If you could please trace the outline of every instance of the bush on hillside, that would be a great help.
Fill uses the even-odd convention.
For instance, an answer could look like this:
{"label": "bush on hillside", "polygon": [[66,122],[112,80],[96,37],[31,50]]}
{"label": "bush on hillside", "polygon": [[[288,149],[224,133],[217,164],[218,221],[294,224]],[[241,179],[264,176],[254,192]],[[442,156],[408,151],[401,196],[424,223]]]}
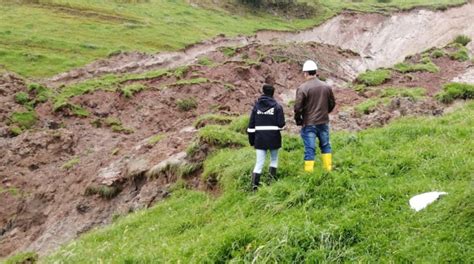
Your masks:
{"label": "bush on hillside", "polygon": [[454,60],[462,61],[466,61],[469,60],[469,53],[467,48],[463,46],[456,51],[450,54],[450,58]]}
{"label": "bush on hillside", "polygon": [[414,64],[406,63],[399,63],[394,66],[394,69],[402,73],[415,72],[429,72],[434,73],[439,72],[440,69],[437,65],[430,61],[431,62],[425,63]]}
{"label": "bush on hillside", "polygon": [[177,100],[177,106],[179,110],[184,112],[189,111],[196,108],[198,104],[195,98],[191,97],[190,98],[186,98]]}
{"label": "bush on hillside", "polygon": [[221,147],[241,147],[247,145],[247,141],[246,136],[240,133],[235,132],[229,129],[222,126],[213,125],[209,125],[199,130],[199,140],[204,143],[206,143],[212,146]]}
{"label": "bush on hillside", "polygon": [[437,94],[436,97],[438,100],[444,103],[450,103],[456,99],[473,99],[474,97],[474,85],[465,83],[449,83],[444,85],[443,90],[443,91]]}
{"label": "bush on hillside", "polygon": [[362,83],[368,86],[376,86],[382,84],[391,78],[391,74],[389,70],[380,69],[378,70],[370,71],[370,70],[364,73],[360,74],[357,78],[358,82]]}
{"label": "bush on hillside", "polygon": [[464,35],[460,35],[456,37],[453,41],[453,43],[458,43],[464,46],[466,46],[471,40],[472,39],[468,36]]}

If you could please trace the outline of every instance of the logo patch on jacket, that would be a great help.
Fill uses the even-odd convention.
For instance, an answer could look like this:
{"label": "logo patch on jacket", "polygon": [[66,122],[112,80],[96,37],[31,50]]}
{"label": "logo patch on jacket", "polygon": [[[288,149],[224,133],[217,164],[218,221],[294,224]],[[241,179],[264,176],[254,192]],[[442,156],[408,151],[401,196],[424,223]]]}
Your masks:
{"label": "logo patch on jacket", "polygon": [[257,110],[257,114],[262,115],[274,115],[274,108],[270,108],[270,109],[264,112],[263,112],[259,110]]}

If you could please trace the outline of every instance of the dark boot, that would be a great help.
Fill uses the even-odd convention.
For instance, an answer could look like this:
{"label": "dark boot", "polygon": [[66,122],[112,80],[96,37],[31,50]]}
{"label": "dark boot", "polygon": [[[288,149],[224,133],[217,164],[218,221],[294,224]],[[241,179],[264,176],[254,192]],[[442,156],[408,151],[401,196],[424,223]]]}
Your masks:
{"label": "dark boot", "polygon": [[273,180],[277,180],[277,168],[273,167],[270,167],[269,169],[270,175]]}
{"label": "dark boot", "polygon": [[252,175],[252,190],[255,191],[258,189],[259,184],[260,180],[260,175],[262,174],[254,173]]}

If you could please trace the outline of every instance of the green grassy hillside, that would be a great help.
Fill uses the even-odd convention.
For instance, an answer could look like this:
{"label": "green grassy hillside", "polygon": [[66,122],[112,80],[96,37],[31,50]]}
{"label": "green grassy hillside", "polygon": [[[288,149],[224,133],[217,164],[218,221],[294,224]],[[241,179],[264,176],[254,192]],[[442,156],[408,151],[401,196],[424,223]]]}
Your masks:
{"label": "green grassy hillside", "polygon": [[[354,2],[339,0],[326,1],[322,4],[312,0],[307,2],[317,6],[317,13],[314,18],[303,20],[287,20],[262,13],[251,13],[242,11],[237,13],[220,9],[206,9],[188,4],[185,0],[172,1],[158,0],[143,1],[81,0],[54,0],[22,1],[0,0],[0,64],[8,69],[27,77],[41,77],[50,76],[88,63],[117,51],[134,51],[155,52],[175,50],[183,48],[187,45],[211,38],[221,33],[231,36],[242,34],[251,34],[259,29],[296,30],[318,24],[346,8],[369,11],[405,8],[421,5],[436,7],[462,3],[465,0],[440,0],[436,1],[416,0],[412,1],[394,0],[387,4],[367,0]],[[37,2],[41,4],[26,4],[29,2]]]}
{"label": "green grassy hillside", "polygon": [[[440,118],[405,118],[382,128],[366,130],[356,134],[334,133],[332,138],[335,161],[335,172],[326,175],[319,169],[312,174],[302,173],[302,144],[297,136],[285,136],[279,171],[281,179],[261,188],[257,193],[248,192],[255,151],[250,147],[220,150],[206,160],[202,177],[218,179],[223,193],[218,197],[192,190],[178,189],[165,201],[148,210],[144,210],[119,219],[110,226],[86,234],[42,261],[46,263],[155,263],[160,262],[183,263],[221,263],[229,261],[236,263],[256,261],[260,263],[342,262],[387,263],[413,262],[422,263],[474,263],[474,194],[473,190],[474,152],[474,103],[470,102],[455,112]],[[450,193],[423,211],[415,212],[409,208],[408,201],[411,196],[424,192],[437,190]]]}

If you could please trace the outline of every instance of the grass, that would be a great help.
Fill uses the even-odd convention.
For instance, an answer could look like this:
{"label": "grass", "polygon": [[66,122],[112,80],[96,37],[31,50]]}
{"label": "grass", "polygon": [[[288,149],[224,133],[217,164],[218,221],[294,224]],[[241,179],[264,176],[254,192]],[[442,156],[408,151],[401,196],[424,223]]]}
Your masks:
{"label": "grass", "polygon": [[438,66],[432,62],[431,61],[427,63],[419,63],[415,64],[407,63],[399,63],[394,66],[394,69],[402,73],[417,72],[427,72],[436,73],[440,70]]}
{"label": "grass", "polygon": [[417,99],[421,98],[426,95],[426,89],[421,87],[408,88],[404,87],[384,87],[381,91],[380,97],[387,97],[391,98],[396,97],[408,97],[413,99]]}
{"label": "grass", "polygon": [[199,116],[194,123],[193,126],[198,129],[210,124],[224,125],[230,123],[231,121],[235,119],[229,116],[228,116],[216,114],[208,114],[200,116]]}
{"label": "grass", "polygon": [[15,102],[22,105],[25,105],[30,101],[29,96],[26,92],[19,92],[15,94],[14,99]]}
{"label": "grass", "polygon": [[33,111],[24,111],[22,112],[13,112],[10,117],[9,119],[11,124],[15,125],[24,130],[24,129],[28,129],[32,127],[36,124],[37,120],[37,116],[35,112]]}
{"label": "grass", "polygon": [[130,134],[134,133],[134,130],[130,128],[124,127],[121,121],[121,120],[116,117],[109,117],[104,120],[103,120],[98,119],[93,121],[93,125],[97,127],[99,127],[102,125],[102,121],[104,122],[107,127],[110,127],[113,132],[119,133]]}
{"label": "grass", "polygon": [[431,57],[435,58],[439,58],[444,56],[445,54],[446,53],[442,50],[440,49],[436,49],[432,51],[431,56]]}
{"label": "grass", "polygon": [[157,134],[149,138],[147,142],[148,142],[149,145],[154,145],[159,142],[167,136],[163,134]]}
{"label": "grass", "polygon": [[[58,111],[65,107],[68,107],[70,98],[99,90],[113,92],[120,88],[122,83],[132,81],[136,81],[157,78],[171,74],[166,70],[156,70],[140,74],[111,74],[88,80],[67,86],[59,90],[52,98],[54,111]],[[121,88],[121,91],[125,96],[130,95],[130,96],[139,91],[145,89],[139,85],[141,84],[130,84]]]}
{"label": "grass", "polygon": [[440,101],[444,103],[450,103],[454,101],[456,99],[473,99],[474,97],[474,85],[465,83],[448,83],[443,86],[443,91],[442,91],[436,95],[436,98]]}
{"label": "grass", "polygon": [[37,253],[31,252],[21,252],[23,253],[19,253],[7,259],[4,263],[5,264],[15,264],[32,263],[36,263],[39,257]]}
{"label": "grass", "polygon": [[13,1],[4,1],[0,7],[0,17],[5,18],[0,21],[0,61],[8,70],[16,72],[26,77],[48,77],[81,66],[119,51],[141,51],[151,53],[183,49],[190,44],[212,38],[222,33],[230,37],[241,34],[250,35],[261,29],[292,30],[307,28],[321,23],[345,9],[352,9],[366,12],[381,11],[394,11],[398,9],[408,9],[417,6],[429,6],[437,8],[464,3],[464,0],[440,0],[429,2],[425,0],[416,0],[412,1],[394,0],[387,4],[376,3],[371,0],[352,2],[340,0],[331,0],[320,3],[313,0],[304,1],[314,6],[318,11],[314,18],[289,20],[268,14],[261,13],[226,11],[214,8],[206,9],[190,5],[185,0],[171,1],[102,1],[80,0],[38,0],[39,4],[18,4]]}
{"label": "grass", "polygon": [[74,157],[68,161],[61,166],[62,169],[67,170],[71,169],[72,168],[76,165],[80,163],[80,158],[76,157]]}
{"label": "grass", "polygon": [[146,88],[143,84],[135,83],[137,84],[133,84],[127,85],[121,88],[121,92],[126,98],[130,98],[133,97],[134,94],[139,92],[145,89]]}
{"label": "grass", "polygon": [[376,98],[374,99],[368,99],[361,103],[360,103],[354,107],[354,108],[357,113],[364,114],[369,114],[373,112],[382,102],[380,99]]}
{"label": "grass", "polygon": [[206,143],[220,148],[225,147],[239,147],[248,145],[246,137],[243,134],[221,126],[215,125],[209,125],[199,130],[199,139],[202,143]]}
{"label": "grass", "polygon": [[[149,209],[136,212],[119,219],[110,226],[89,232],[41,261],[45,263],[80,263],[91,262],[132,263],[204,263],[226,262],[239,263],[302,263],[307,262],[330,263],[397,263],[401,262],[428,263],[472,263],[474,259],[474,224],[471,219],[474,215],[472,180],[474,161],[471,157],[474,143],[470,138],[474,131],[474,105],[471,101],[458,111],[439,118],[404,118],[385,127],[353,133],[340,132],[332,134],[334,170],[331,174],[323,173],[319,162],[313,174],[302,173],[303,146],[299,137],[285,135],[282,149],[280,153],[279,181],[266,183],[255,193],[246,191],[250,183],[250,173],[254,164],[254,150],[250,147],[221,150],[207,159],[203,168],[205,175],[217,178],[224,192],[218,197],[194,190],[178,189],[166,200]],[[426,191],[445,191],[449,194],[420,212],[409,209],[408,202],[410,197]],[[263,178],[265,183],[269,175],[265,172]]]}
{"label": "grass", "polygon": [[470,57],[469,56],[469,52],[467,48],[463,46],[459,47],[456,51],[450,54],[450,58],[454,60],[463,61],[468,61]]}
{"label": "grass", "polygon": [[389,70],[381,69],[377,69],[379,70],[370,71],[370,70],[364,73],[360,74],[357,78],[358,82],[359,82],[368,86],[376,86],[382,84],[391,78],[391,74]]}
{"label": "grass", "polygon": [[202,77],[197,77],[199,78],[194,78],[190,79],[180,80],[175,83],[175,85],[189,85],[200,84],[209,82],[210,81],[206,78]]}
{"label": "grass", "polygon": [[193,97],[188,97],[190,98],[178,99],[176,103],[179,110],[185,112],[192,110],[197,108],[198,104],[195,98]]}
{"label": "grass", "polygon": [[118,195],[121,191],[121,189],[117,187],[113,186],[107,186],[101,185],[99,186],[91,186],[87,187],[85,191],[85,195],[89,196],[94,195],[98,195],[102,198],[107,199],[111,199]]}
{"label": "grass", "polygon": [[453,41],[453,43],[457,43],[463,45],[461,46],[466,46],[467,44],[471,42],[471,38],[468,36],[464,35],[460,35],[456,37]]}

